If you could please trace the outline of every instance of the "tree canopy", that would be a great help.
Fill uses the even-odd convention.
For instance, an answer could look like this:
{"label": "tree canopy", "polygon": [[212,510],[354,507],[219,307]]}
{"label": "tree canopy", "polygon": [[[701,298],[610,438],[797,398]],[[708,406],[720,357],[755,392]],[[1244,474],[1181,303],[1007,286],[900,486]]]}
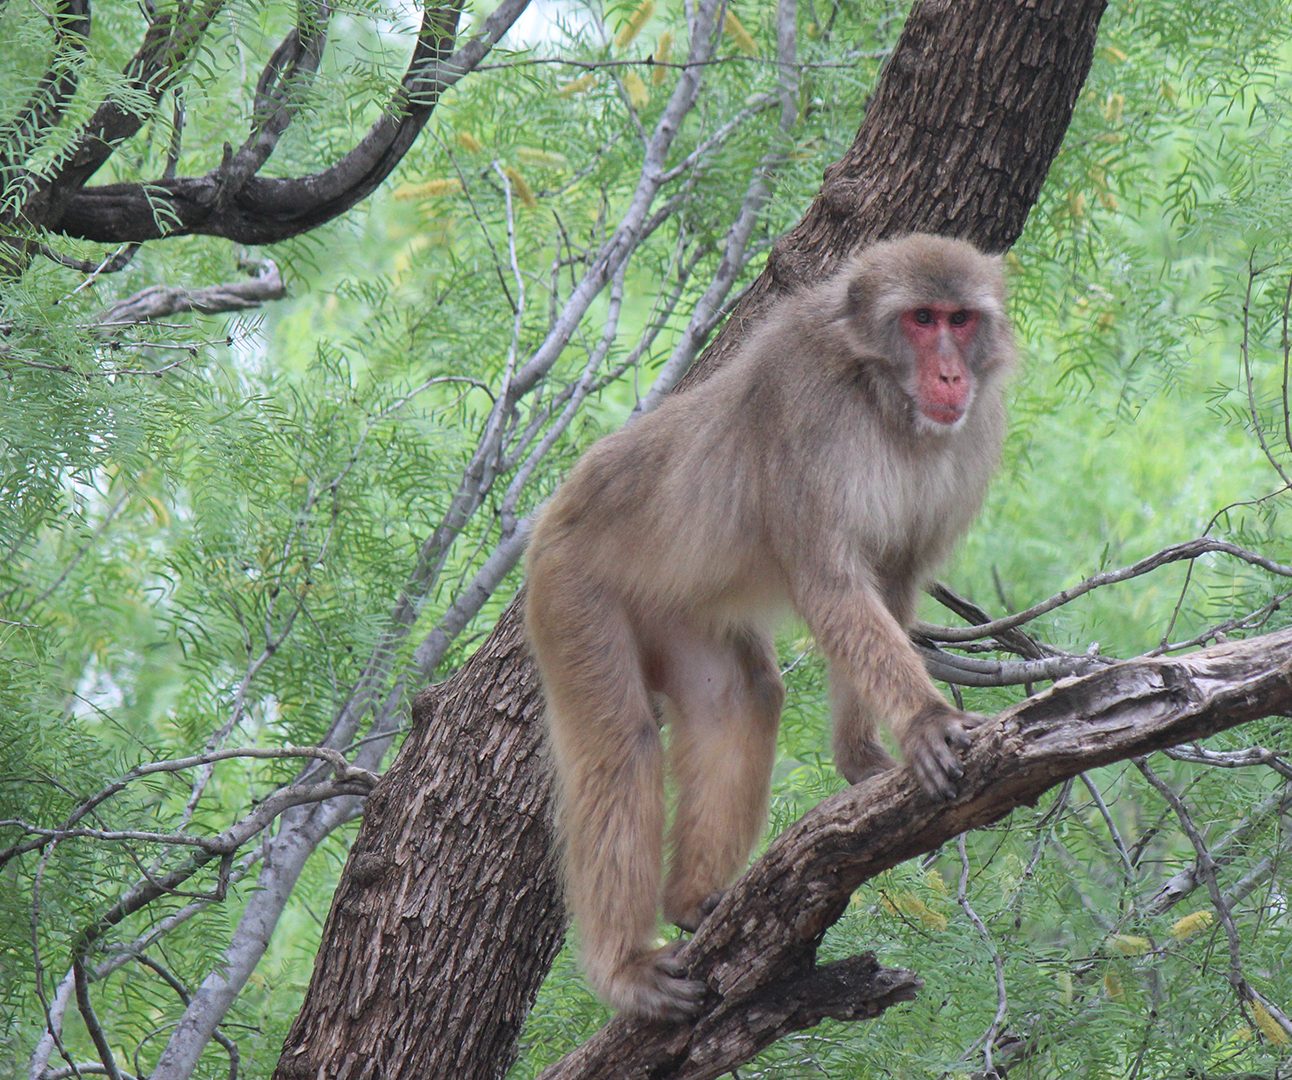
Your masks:
{"label": "tree canopy", "polygon": [[[426,685],[444,683],[418,722],[440,724],[468,696],[506,716],[536,694],[529,682],[454,683],[514,597],[529,517],[583,447],[671,391],[760,275],[820,274],[840,253],[784,240],[852,149],[905,25],[951,18],[935,4],[616,4],[388,5],[61,2],[0,7],[0,306],[0,636],[0,1069],[22,1076],[270,1076],[306,993],[330,903],[370,792],[383,821],[447,805],[450,778],[468,789],[501,762],[525,785],[542,775],[507,734],[444,747],[430,769],[446,778],[393,805],[379,781]],[[1283,707],[1258,708],[1288,688],[1289,308],[1292,303],[1292,13],[1283,1],[1199,3],[1139,0],[1103,14],[1088,77],[1054,81],[1076,98],[1070,125],[1039,192],[979,205],[968,165],[947,179],[946,225],[988,219],[1005,239],[1013,316],[1023,348],[1004,466],[980,520],[925,602],[917,637],[935,674],[977,712],[1004,713],[996,743],[975,744],[983,800],[992,800],[992,754],[1064,699],[1106,743],[1076,746],[1012,814],[930,818],[929,842],[866,876],[818,947],[821,966],[889,977],[896,1005],[864,1025],[844,1013],[771,1044],[751,1067],[775,1075],[1272,1076],[1292,1045],[1287,863],[1292,748]],[[824,666],[801,627],[779,641],[788,686],[768,841],[816,805],[861,824],[901,799],[901,777],[846,793],[827,756]],[[500,896],[507,859],[451,894],[374,895],[428,938],[438,918],[477,944],[470,971],[409,970],[407,990],[470,1011],[472,980],[512,978],[488,937],[500,917],[532,926],[535,966],[551,962],[561,920],[541,889]],[[486,1060],[532,1077],[586,1040],[607,1020],[562,950],[533,1005],[519,992]],[[542,859],[542,795],[535,787],[534,826],[483,799],[453,827]],[[1034,172],[1026,117],[971,144],[1007,188]],[[1163,743],[1115,742],[1119,716],[1205,719],[1214,705],[1229,720],[1162,727]],[[955,78],[988,43],[968,38],[919,69],[932,85]],[[1005,77],[1042,88],[1056,57],[1021,54]],[[914,139],[905,154],[935,172],[947,151]],[[356,857],[347,879],[375,872]]]}

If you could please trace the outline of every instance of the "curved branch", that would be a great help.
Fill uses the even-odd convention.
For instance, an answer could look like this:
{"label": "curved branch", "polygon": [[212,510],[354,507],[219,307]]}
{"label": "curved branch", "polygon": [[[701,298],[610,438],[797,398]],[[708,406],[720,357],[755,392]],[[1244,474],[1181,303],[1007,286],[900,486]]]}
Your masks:
{"label": "curved branch", "polygon": [[647,1024],[619,1017],[583,1046],[544,1073],[543,1080],[620,1075],[646,1075],[691,1080],[720,1076],[749,1057],[728,1057],[709,1035],[733,1018],[756,1016],[762,1025],[776,1005],[768,990],[812,970],[823,933],[842,915],[854,890],[863,882],[909,858],[933,850],[963,832],[995,822],[1020,805],[1033,803],[1049,788],[1088,769],[1204,737],[1256,718],[1292,710],[1292,628],[1176,658],[1145,658],[1121,663],[1079,680],[1069,680],[1006,711],[978,729],[966,757],[960,797],[943,807],[924,794],[906,768],[896,769],[826,799],[782,835],[727,894],[680,956],[694,978],[702,978],[711,989],[706,1011],[695,1025]]}
{"label": "curved branch", "polygon": [[223,171],[226,187],[237,190],[265,164],[293,118],[297,102],[314,79],[326,43],[327,23],[332,11],[327,0],[300,0],[296,25],[285,37],[266,64],[258,81],[253,109],[253,131]]}
{"label": "curved branch", "polygon": [[1226,554],[1280,576],[1292,577],[1292,567],[1226,541],[1202,537],[1165,548],[1128,566],[1094,575],[1020,612],[988,622],[962,627],[935,626],[924,624],[918,626],[918,633],[945,643],[974,641],[1013,629],[1098,588],[1132,579],[1174,562],[1191,561],[1210,553]]}
{"label": "curved branch", "polygon": [[424,126],[443,92],[475,68],[523,11],[529,0],[505,0],[484,22],[479,32],[454,52],[453,48],[462,7],[458,0],[441,7],[426,7],[409,67],[382,115],[353,149],[331,167],[304,177],[267,178],[249,174],[265,147],[249,144],[205,176],[106,185],[77,191],[57,214],[50,214],[45,226],[64,235],[103,242],[155,239],[164,235],[200,234],[218,236],[249,244],[266,244],[306,232],[344,213],[372,192],[398,164]]}

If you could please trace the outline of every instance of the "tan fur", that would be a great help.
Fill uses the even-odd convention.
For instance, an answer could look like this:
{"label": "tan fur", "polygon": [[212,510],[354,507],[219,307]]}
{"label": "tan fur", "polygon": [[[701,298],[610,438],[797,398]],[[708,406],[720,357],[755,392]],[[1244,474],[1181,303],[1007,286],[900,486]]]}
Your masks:
{"label": "tan fur", "polygon": [[[753,331],[738,355],[711,378],[590,449],[539,517],[528,555],[527,627],[547,695],[550,740],[558,777],[558,827],[563,840],[568,901],[580,933],[584,966],[595,989],[613,1006],[647,1016],[678,1017],[696,1010],[705,987],[686,979],[668,950],[653,950],[658,906],[677,924],[693,928],[743,866],[763,827],[782,691],[770,635],[775,620],[791,608],[807,622],[832,668],[836,766],[852,782],[893,764],[876,739],[876,720],[889,722],[920,783],[934,796],[949,797],[960,774],[954,751],[975,719],[945,703],[906,636],[918,588],[969,525],[994,470],[1005,427],[1000,387],[1014,355],[998,261],[957,240],[915,236],[866,248],[831,280],[785,298]],[[972,378],[970,406],[958,424],[940,427],[915,408],[914,352],[897,327],[900,313],[937,302],[973,309],[982,320],[963,358]],[[663,760],[655,698],[663,699],[678,799],[670,836],[671,868],[660,896],[664,823]]]}

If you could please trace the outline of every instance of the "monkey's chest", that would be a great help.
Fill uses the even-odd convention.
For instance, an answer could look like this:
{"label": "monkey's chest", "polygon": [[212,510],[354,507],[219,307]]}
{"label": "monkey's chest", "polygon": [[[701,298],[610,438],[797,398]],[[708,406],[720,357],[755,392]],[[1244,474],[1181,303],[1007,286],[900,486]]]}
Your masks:
{"label": "monkey's chest", "polygon": [[943,558],[969,525],[981,502],[984,485],[960,466],[952,454],[931,455],[914,461],[888,460],[877,462],[853,483],[848,508],[857,537],[868,555],[880,566],[898,572],[907,569],[916,571]]}

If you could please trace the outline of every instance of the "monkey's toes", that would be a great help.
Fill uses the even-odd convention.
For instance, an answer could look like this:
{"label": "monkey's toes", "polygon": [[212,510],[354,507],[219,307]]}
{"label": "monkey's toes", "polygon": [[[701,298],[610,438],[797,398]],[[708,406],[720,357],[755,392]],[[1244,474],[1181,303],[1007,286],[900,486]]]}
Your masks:
{"label": "monkey's toes", "polygon": [[677,941],[642,957],[619,974],[607,995],[611,1002],[626,1012],[649,1019],[674,1022],[688,1019],[699,1013],[708,989],[704,982],[687,978],[687,969],[677,956],[685,942]]}

